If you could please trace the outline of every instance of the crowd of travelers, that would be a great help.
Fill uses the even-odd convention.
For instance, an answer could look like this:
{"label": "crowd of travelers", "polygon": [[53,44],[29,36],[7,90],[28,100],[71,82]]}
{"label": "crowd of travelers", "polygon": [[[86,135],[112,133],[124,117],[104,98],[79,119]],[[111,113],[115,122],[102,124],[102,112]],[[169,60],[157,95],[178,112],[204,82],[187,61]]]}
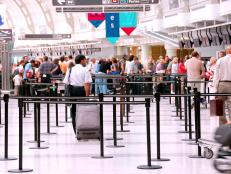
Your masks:
{"label": "crowd of travelers", "polygon": [[[110,88],[107,84],[110,79],[113,83],[113,79],[101,78],[97,78],[98,75],[126,75],[131,76],[147,74],[149,75],[156,74],[168,74],[172,78],[169,80],[175,80],[174,75],[185,75],[190,83],[187,84],[193,88],[197,88],[199,92],[201,88],[201,83],[193,83],[193,81],[198,81],[205,80],[209,81],[210,92],[227,91],[225,87],[220,90],[219,85],[223,84],[224,87],[231,80],[231,76],[225,74],[229,73],[231,66],[228,61],[223,65],[221,62],[231,55],[231,47],[229,46],[226,51],[219,51],[219,58],[212,57],[207,61],[203,60],[198,52],[194,51],[189,55],[180,58],[176,57],[161,56],[156,60],[153,58],[149,58],[146,63],[140,62],[138,57],[131,55],[129,56],[125,55],[121,58],[113,58],[109,59],[103,58],[99,59],[93,58],[89,59],[82,55],[76,56],[75,59],[72,55],[68,56],[63,56],[59,58],[52,59],[45,56],[42,58],[35,59],[30,59],[29,56],[24,56],[20,62],[12,67],[12,79],[14,83],[15,95],[19,95],[19,88],[23,81],[27,81],[34,78],[36,82],[45,83],[51,83],[50,77],[59,77],[64,79],[64,83],[68,83],[76,87],[81,87],[82,91],[82,95],[89,95],[93,93],[97,94],[101,93],[106,94],[110,93]],[[169,93],[175,93],[174,83],[169,84]],[[138,94],[140,89],[138,85],[133,85],[134,94]],[[221,65],[224,66],[222,70],[217,70]],[[91,85],[92,81],[95,85]],[[86,87],[84,83],[88,84]],[[134,80],[137,81],[138,77]],[[152,82],[152,79],[148,80]],[[231,109],[231,104],[230,105],[230,111]],[[91,78],[95,76],[96,78]]]}

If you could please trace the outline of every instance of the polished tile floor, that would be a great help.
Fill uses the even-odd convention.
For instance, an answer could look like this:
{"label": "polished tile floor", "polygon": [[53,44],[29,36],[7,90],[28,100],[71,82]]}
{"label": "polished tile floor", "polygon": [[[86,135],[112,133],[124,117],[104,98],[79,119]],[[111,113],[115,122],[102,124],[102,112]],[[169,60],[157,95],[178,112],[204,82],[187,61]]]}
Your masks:
{"label": "polished tile floor", "polygon": [[[29,148],[37,145],[26,142],[33,139],[33,109],[31,104],[30,109],[30,115],[26,115],[31,118],[23,118],[24,126],[24,151],[23,164],[24,168],[29,168],[35,170],[31,173],[38,174],[101,174],[105,173],[109,174],[147,174],[151,173],[166,174],[217,174],[212,165],[213,159],[192,159],[187,156],[197,154],[197,146],[193,145],[188,145],[187,142],[183,142],[181,139],[188,138],[188,134],[181,134],[177,132],[185,128],[180,125],[184,122],[179,119],[171,116],[175,114],[173,105],[170,105],[168,99],[161,99],[161,157],[167,158],[171,161],[163,162],[151,162],[162,166],[162,169],[154,170],[141,170],[136,168],[139,165],[147,164],[146,149],[146,131],[145,110],[144,106],[131,106],[130,120],[136,123],[130,123],[123,128],[131,131],[124,133],[118,133],[118,137],[122,137],[123,141],[118,141],[118,145],[125,145],[125,148],[108,148],[107,145],[112,145],[112,141],[105,141],[105,155],[111,155],[115,158],[107,159],[92,159],[91,157],[99,154],[100,147],[98,140],[83,142],[79,142],[75,139],[72,128],[70,123],[60,123],[64,121],[64,106],[59,106],[59,113],[60,125],[65,126],[60,128],[52,127],[50,131],[58,133],[55,135],[41,135],[41,139],[45,141],[42,145],[50,148],[39,150],[33,150]],[[18,115],[17,102],[11,99],[9,107],[9,156],[18,157]],[[218,124],[217,118],[209,118],[209,110],[201,109],[202,125],[202,137],[208,139],[212,139],[214,131]],[[151,103],[151,129],[152,151],[152,158],[156,158],[156,130],[155,103]],[[112,137],[112,106],[104,106],[104,121],[105,125],[104,138]],[[5,162],[0,161],[0,174],[5,174],[10,169],[14,169],[18,168],[18,160]],[[42,118],[42,132],[46,132],[46,106],[42,106],[41,116]],[[0,128],[0,156],[4,155],[4,128]],[[52,104],[51,109],[51,125],[55,126],[55,108]],[[119,106],[116,114],[119,116]],[[2,115],[4,115],[4,110],[2,107]]]}

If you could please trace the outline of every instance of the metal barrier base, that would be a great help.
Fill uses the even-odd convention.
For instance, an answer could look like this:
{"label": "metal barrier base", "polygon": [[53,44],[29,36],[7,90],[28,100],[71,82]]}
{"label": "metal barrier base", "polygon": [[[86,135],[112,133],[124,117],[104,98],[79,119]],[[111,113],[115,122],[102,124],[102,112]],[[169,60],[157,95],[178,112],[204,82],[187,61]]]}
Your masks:
{"label": "metal barrier base", "polygon": [[163,167],[159,165],[149,165],[151,166],[147,165],[141,165],[136,168],[141,169],[147,169],[145,170],[152,169],[160,169]]}
{"label": "metal barrier base", "polygon": [[117,130],[117,132],[130,132],[130,130]]}
{"label": "metal barrier base", "polygon": [[7,158],[0,158],[0,161],[9,161],[16,160],[18,159],[13,157],[9,157]]}
{"label": "metal barrier base", "polygon": [[90,158],[97,159],[109,159],[114,157],[112,156],[94,156]]}
{"label": "metal barrier base", "polygon": [[[37,141],[32,140],[30,141],[26,141],[29,143],[37,143]],[[46,142],[42,140],[42,141],[39,142],[41,143]]]}
{"label": "metal barrier base", "polygon": [[130,121],[126,122],[128,121],[124,122],[127,123],[136,123],[132,121]]}
{"label": "metal barrier base", "polygon": [[122,148],[126,146],[122,145],[115,145],[117,146],[113,145],[109,145],[105,147],[112,148]]}
{"label": "metal barrier base", "polygon": [[189,158],[204,158],[206,157],[196,155],[193,155],[189,156]]}
{"label": "metal barrier base", "polygon": [[33,170],[31,169],[20,169],[22,170],[18,169],[15,169],[7,171],[10,173],[22,173],[33,172]]}
{"label": "metal barrier base", "polygon": [[[114,138],[107,138],[104,140],[111,141],[109,140],[114,140]],[[123,140],[123,138],[118,138],[115,140]]]}
{"label": "metal barrier base", "polygon": [[60,128],[65,127],[63,125],[60,125],[56,126],[50,126],[53,127]]}
{"label": "metal barrier base", "polygon": [[58,133],[49,132],[51,133],[41,133],[41,135],[56,135]]}
{"label": "metal barrier base", "polygon": [[[189,133],[189,131],[178,131],[178,133]],[[194,133],[194,131],[191,132]]]}
{"label": "metal barrier base", "polygon": [[50,147],[31,147],[28,149],[42,149],[40,150],[44,149],[48,149]]}
{"label": "metal barrier base", "polygon": [[182,141],[195,141],[195,139],[182,139]]}
{"label": "metal barrier base", "polygon": [[66,121],[68,122],[64,121],[59,122],[62,123],[72,123],[72,121]]}
{"label": "metal barrier base", "polygon": [[170,159],[165,158],[161,158],[159,159],[155,158],[150,160],[155,161],[170,161]]}

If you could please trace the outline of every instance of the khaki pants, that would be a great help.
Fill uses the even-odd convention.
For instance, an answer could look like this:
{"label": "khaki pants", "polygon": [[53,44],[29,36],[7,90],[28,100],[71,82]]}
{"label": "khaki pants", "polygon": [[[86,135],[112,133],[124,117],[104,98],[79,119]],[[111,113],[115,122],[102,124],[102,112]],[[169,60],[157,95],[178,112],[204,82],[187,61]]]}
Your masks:
{"label": "khaki pants", "polygon": [[[228,109],[228,116],[224,115],[224,116],[219,117],[219,123],[220,125],[228,123],[227,122],[227,118],[228,118],[230,122],[231,120],[231,96],[219,96],[218,99],[221,99],[227,103]],[[218,86],[218,93],[231,93],[231,82],[220,82]],[[224,114],[225,112],[225,103],[224,105]]]}
{"label": "khaki pants", "polygon": [[189,83],[188,81],[188,86],[191,87],[192,92],[194,89],[195,87],[199,93],[200,91],[201,93],[201,83],[193,83],[193,81],[201,81],[201,79],[199,78],[190,78],[187,80],[191,82]]}

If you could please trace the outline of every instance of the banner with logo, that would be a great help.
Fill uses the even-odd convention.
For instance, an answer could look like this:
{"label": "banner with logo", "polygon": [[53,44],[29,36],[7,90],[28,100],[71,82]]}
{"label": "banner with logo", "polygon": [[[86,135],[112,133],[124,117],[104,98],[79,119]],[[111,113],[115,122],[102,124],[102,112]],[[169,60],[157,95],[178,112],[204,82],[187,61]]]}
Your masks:
{"label": "banner with logo", "polygon": [[105,19],[105,14],[103,13],[88,13],[88,19],[91,24],[96,28],[97,28],[102,24]]}
{"label": "banner with logo", "polygon": [[106,37],[109,42],[113,44],[115,44],[119,38],[120,36],[120,22],[119,13],[107,13],[105,14],[106,22]]}
{"label": "banner with logo", "polygon": [[136,29],[137,25],[137,13],[135,12],[121,12],[120,15],[120,26],[123,31],[129,36],[130,36],[132,32]]}

